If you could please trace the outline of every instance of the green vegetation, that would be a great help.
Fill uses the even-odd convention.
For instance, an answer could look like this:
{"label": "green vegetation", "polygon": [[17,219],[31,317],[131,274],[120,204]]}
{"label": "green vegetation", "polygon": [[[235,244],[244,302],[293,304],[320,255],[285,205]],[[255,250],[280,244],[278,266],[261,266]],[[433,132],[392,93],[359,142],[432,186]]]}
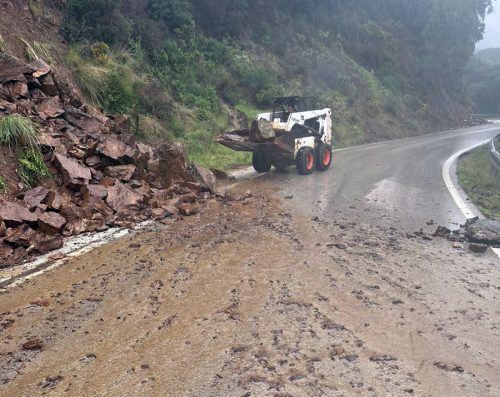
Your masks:
{"label": "green vegetation", "polygon": [[6,183],[4,178],[0,175],[0,193],[6,193],[7,188]]}
{"label": "green vegetation", "polygon": [[457,172],[459,183],[467,194],[486,216],[496,218],[500,218],[500,176],[490,161],[489,156],[488,149],[484,147],[474,151],[466,156],[459,162]]}
{"label": "green vegetation", "polygon": [[488,48],[490,49],[485,49],[480,51],[475,54],[475,57],[483,62],[488,64],[491,65],[500,65],[500,48]]}
{"label": "green vegetation", "polygon": [[484,27],[482,21],[491,4],[490,0],[427,0],[402,2],[398,0],[328,0],[320,2],[309,0],[279,0],[272,2],[238,0],[67,0],[65,10],[63,31],[71,46],[66,57],[81,87],[93,103],[107,111],[129,113],[136,122],[136,134],[145,140],[176,139],[186,144],[189,154],[206,164],[227,164],[248,159],[213,145],[213,136],[227,129],[226,106],[236,107],[253,118],[257,110],[269,107],[271,97],[283,95],[316,95],[323,104],[333,109],[336,147],[396,137],[436,127],[436,120],[449,124],[456,122],[458,103],[466,103],[462,89],[456,85]]}
{"label": "green vegetation", "polygon": [[37,149],[31,148],[24,150],[19,157],[19,163],[20,167],[19,174],[22,180],[27,186],[31,188],[36,186],[44,179],[48,178],[51,174],[40,153]]}
{"label": "green vegetation", "polygon": [[474,109],[476,113],[489,114],[496,114],[500,113],[500,64],[487,63],[473,56],[467,68],[465,79],[466,86],[469,93],[474,104]]}
{"label": "green vegetation", "polygon": [[12,114],[0,119],[0,144],[12,147],[35,147],[37,140],[38,132],[35,124],[30,119],[16,114]]}
{"label": "green vegetation", "polygon": [[22,38],[18,38],[25,44],[25,49],[26,55],[30,61],[33,61],[41,58],[49,62],[52,58],[50,53],[52,45],[43,43],[37,42],[36,41],[31,44]]}

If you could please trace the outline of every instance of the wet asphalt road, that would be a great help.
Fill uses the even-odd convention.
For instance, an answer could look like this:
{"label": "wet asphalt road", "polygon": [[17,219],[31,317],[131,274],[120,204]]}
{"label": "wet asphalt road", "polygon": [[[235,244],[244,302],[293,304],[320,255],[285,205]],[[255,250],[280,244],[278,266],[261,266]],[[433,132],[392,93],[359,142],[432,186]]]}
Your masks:
{"label": "wet asphalt road", "polygon": [[417,231],[421,228],[427,231],[434,231],[437,225],[447,226],[454,229],[465,222],[465,217],[456,205],[445,184],[442,175],[442,168],[448,158],[459,151],[493,137],[500,132],[500,125],[491,125],[457,130],[417,137],[343,149],[334,153],[333,167],[327,172],[317,172],[310,176],[299,176],[292,166],[285,173],[272,172],[261,179],[264,183],[278,184],[283,195],[307,213],[324,219],[364,223],[374,225],[391,226],[410,231]]}

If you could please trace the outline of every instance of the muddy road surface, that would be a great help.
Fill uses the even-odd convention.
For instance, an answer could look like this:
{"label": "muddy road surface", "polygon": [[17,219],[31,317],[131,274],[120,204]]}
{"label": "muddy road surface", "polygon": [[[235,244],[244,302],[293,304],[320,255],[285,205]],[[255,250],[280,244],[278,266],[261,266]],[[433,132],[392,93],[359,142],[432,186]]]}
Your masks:
{"label": "muddy road surface", "polygon": [[[80,257],[65,259],[62,265],[24,283],[3,290],[0,295],[0,396],[185,396],[189,397],[312,396],[500,396],[500,259],[491,253],[472,255],[465,246],[425,234],[414,233],[407,222],[375,221],[384,215],[358,203],[330,212],[321,211],[322,197],[305,209],[302,191],[277,188],[276,178],[300,178],[291,173],[241,183],[231,188],[231,197],[223,201],[207,200],[201,214],[165,225],[156,225],[100,247]],[[438,225],[427,225],[425,218],[421,222],[428,230]]]}

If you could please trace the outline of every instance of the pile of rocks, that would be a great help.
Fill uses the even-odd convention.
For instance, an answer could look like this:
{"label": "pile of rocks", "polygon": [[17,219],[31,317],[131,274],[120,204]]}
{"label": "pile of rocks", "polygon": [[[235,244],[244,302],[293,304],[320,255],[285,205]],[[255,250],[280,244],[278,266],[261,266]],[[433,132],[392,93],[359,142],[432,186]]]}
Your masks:
{"label": "pile of rocks", "polygon": [[54,176],[41,186],[30,190],[18,180],[18,191],[12,195],[13,199],[0,198],[0,267],[18,262],[31,253],[42,254],[62,246],[62,237],[86,232],[101,231],[112,226],[131,226],[135,223],[153,218],[159,220],[179,214],[188,216],[197,212],[196,200],[208,198],[215,188],[215,177],[208,171],[195,165],[189,165],[186,154],[179,144],[164,144],[155,149],[136,141],[130,130],[130,122],[127,116],[107,116],[85,104],[71,85],[62,82],[42,59],[28,64],[6,55],[0,57],[0,118],[10,114],[17,113],[29,118],[40,127],[39,146]]}

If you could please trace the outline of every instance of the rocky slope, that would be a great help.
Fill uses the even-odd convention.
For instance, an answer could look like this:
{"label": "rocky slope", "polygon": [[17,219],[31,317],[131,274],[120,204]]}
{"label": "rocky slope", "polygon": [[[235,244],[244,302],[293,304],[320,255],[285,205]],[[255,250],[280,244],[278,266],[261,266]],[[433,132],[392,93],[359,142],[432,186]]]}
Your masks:
{"label": "rocky slope", "polygon": [[207,198],[215,187],[215,179],[210,172],[195,165],[190,166],[183,148],[176,144],[164,144],[156,148],[140,143],[130,133],[130,122],[127,116],[107,116],[84,103],[74,88],[65,82],[41,59],[26,65],[12,56],[0,56],[0,119],[10,114],[19,114],[32,120],[39,129],[38,146],[53,176],[33,190],[23,184],[16,171],[15,148],[2,148],[2,165],[6,170],[9,197],[0,197],[0,264],[7,266],[24,259],[29,255],[44,253],[62,246],[64,236],[103,230],[112,226],[128,226],[152,218],[160,220],[170,216],[190,215],[199,211],[194,203],[200,198]]}

